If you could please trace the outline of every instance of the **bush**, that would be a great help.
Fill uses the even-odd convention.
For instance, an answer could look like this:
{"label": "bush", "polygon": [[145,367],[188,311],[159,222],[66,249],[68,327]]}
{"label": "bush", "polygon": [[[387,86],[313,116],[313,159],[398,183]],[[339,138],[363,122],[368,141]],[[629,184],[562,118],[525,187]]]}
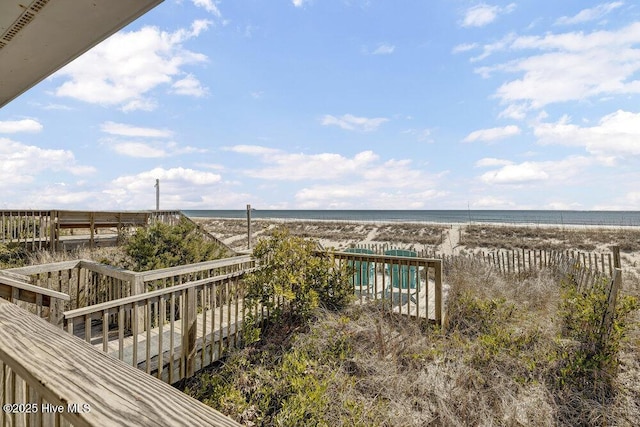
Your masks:
{"label": "bush", "polygon": [[321,306],[331,309],[340,309],[352,301],[353,293],[350,274],[346,267],[338,267],[330,254],[317,253],[317,242],[299,237],[291,236],[286,228],[279,228],[270,238],[261,240],[255,247],[253,254],[262,267],[248,276],[246,280],[249,290],[247,296],[250,308],[259,305],[268,309],[277,316],[285,312],[304,319],[308,318],[316,307]]}
{"label": "bush", "polygon": [[574,281],[563,280],[560,310],[562,325],[562,339],[560,343],[558,372],[556,378],[559,386],[570,386],[582,391],[594,399],[598,395],[608,394],[618,370],[620,344],[627,330],[626,322],[631,312],[638,308],[637,299],[631,296],[619,297],[610,331],[606,331],[603,322],[608,305],[609,280],[595,281],[594,285],[580,291]]}
{"label": "bush", "polygon": [[18,244],[0,244],[0,268],[7,268],[18,267],[24,265],[28,257],[28,251],[23,247]]}
{"label": "bush", "polygon": [[145,228],[137,229],[135,233],[127,239],[125,246],[126,258],[123,263],[124,267],[137,271],[145,271],[188,264],[225,257],[229,255],[226,250],[214,242],[208,241],[198,232],[197,226],[183,218],[178,225],[169,225],[158,222]]}

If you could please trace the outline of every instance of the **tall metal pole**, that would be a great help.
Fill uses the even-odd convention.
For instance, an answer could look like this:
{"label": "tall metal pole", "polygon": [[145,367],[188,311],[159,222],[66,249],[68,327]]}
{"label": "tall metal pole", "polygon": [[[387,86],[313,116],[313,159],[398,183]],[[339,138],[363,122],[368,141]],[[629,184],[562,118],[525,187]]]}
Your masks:
{"label": "tall metal pole", "polygon": [[247,203],[247,231],[248,235],[247,240],[247,249],[251,249],[251,237],[252,233],[251,226],[251,205]]}
{"label": "tall metal pole", "polygon": [[156,211],[159,211],[160,209],[160,188],[159,179],[156,179],[156,185],[155,183],[156,191]]}

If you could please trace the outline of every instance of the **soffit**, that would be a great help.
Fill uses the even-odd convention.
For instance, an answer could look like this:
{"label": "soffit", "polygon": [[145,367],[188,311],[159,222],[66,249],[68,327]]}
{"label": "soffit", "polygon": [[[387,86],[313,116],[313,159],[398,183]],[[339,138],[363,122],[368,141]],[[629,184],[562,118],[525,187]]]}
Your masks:
{"label": "soffit", "polygon": [[0,108],[77,57],[122,28],[164,0],[0,0]]}

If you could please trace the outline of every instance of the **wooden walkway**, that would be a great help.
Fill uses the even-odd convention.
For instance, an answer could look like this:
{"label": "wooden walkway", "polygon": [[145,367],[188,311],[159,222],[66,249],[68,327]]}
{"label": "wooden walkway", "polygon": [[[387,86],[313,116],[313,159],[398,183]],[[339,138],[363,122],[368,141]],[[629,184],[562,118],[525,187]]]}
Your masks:
{"label": "wooden walkway", "polygon": [[[106,353],[111,356],[167,382],[171,383],[173,379],[183,378],[184,361],[182,359],[182,344],[184,336],[182,329],[182,322],[176,321],[172,329],[167,323],[139,333],[135,336],[128,332],[121,341],[117,327],[108,332],[106,351],[103,340],[102,321],[92,321],[90,344],[97,349]],[[242,320],[236,317],[235,306],[230,309],[226,304],[213,310],[209,309],[198,314],[196,320],[198,333],[196,339],[196,371],[218,360],[227,348],[237,346],[239,341],[242,327]],[[74,335],[85,341],[85,324],[81,323],[74,327]],[[243,309],[243,303],[239,301],[238,308],[240,314]]]}

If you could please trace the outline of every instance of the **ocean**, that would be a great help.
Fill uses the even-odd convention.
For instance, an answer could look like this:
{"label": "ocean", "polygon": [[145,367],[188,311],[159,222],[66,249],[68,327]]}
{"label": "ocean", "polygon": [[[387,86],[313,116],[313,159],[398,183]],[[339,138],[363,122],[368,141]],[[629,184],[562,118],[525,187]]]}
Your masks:
{"label": "ocean", "polygon": [[[262,219],[337,220],[344,221],[407,222],[464,223],[484,222],[489,223],[537,224],[580,225],[623,226],[640,226],[640,211],[591,211],[529,210],[268,210],[254,209],[251,213],[251,218]],[[231,218],[246,218],[247,210],[184,210],[184,214],[190,217]]]}

